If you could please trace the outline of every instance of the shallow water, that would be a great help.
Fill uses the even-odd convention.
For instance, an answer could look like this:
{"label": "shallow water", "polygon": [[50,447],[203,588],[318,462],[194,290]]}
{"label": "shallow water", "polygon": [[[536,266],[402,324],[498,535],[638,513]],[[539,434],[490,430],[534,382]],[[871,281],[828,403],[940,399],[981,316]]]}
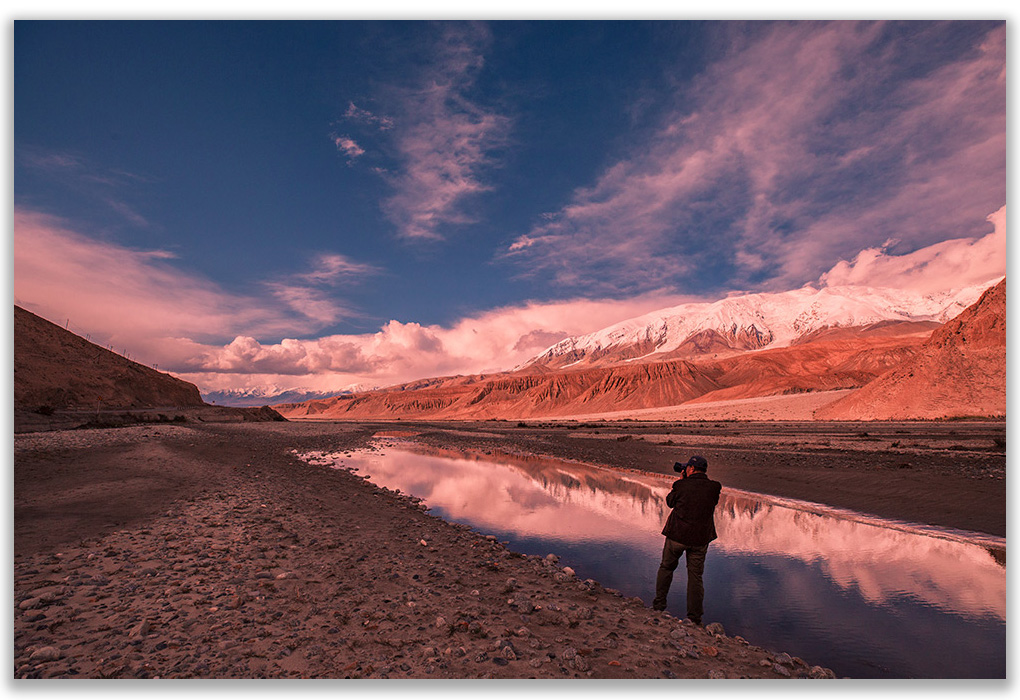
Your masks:
{"label": "shallow water", "polygon": [[[719,538],[710,546],[705,571],[705,622],[720,621],[730,635],[741,635],[751,643],[804,658],[807,662],[832,668],[838,675],[862,678],[1006,678],[1006,596],[1005,539],[887,521],[820,506],[725,489],[715,515]],[[306,460],[354,470],[376,484],[422,498],[434,514],[509,542],[508,548],[526,554],[556,554],[583,579],[590,578],[650,604],[663,540],[660,531],[669,512],[664,500],[673,479],[665,475],[608,469],[547,458],[429,451],[407,444],[387,443],[381,451],[365,450],[348,455],[315,453],[302,455]],[[670,592],[669,611],[684,617],[686,575],[681,561]]]}

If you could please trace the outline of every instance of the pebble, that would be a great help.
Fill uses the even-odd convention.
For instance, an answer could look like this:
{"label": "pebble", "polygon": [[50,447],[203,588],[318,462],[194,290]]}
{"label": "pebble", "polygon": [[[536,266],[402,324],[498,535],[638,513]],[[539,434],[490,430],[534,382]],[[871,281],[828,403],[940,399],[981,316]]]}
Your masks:
{"label": "pebble", "polygon": [[787,677],[791,677],[791,671],[785,666],[781,665],[777,663],[773,665],[773,670],[780,675]]}
{"label": "pebble", "polygon": [[713,622],[705,625],[705,631],[711,634],[716,635],[725,635],[724,627],[721,623]]}
{"label": "pebble", "polygon": [[52,646],[45,646],[38,649],[31,654],[29,658],[30,662],[41,663],[57,660],[61,658],[61,654],[58,649]]}

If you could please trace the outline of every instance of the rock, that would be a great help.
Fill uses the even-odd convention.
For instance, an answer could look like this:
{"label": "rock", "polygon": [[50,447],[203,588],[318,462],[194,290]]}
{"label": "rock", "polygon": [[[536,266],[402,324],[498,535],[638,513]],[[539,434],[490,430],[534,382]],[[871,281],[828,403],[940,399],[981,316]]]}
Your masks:
{"label": "rock", "polygon": [[709,671],[708,678],[711,679],[726,679],[727,675],[723,672],[719,670],[713,669]]}
{"label": "rock", "polygon": [[791,656],[787,653],[783,652],[775,655],[774,658],[776,664],[788,666],[792,666],[794,662]]}
{"label": "rock", "polygon": [[545,558],[544,561],[549,564],[554,564],[558,563],[559,559],[557,555],[549,553]]}
{"label": "rock", "polygon": [[447,625],[446,619],[442,616],[438,616],[434,622],[434,626],[441,629]]}
{"label": "rock", "polygon": [[518,658],[516,653],[513,647],[508,645],[503,647],[501,653],[503,657],[509,661],[515,660]]}
{"label": "rock", "polygon": [[809,673],[809,677],[813,679],[835,679],[836,677],[835,673],[829,669],[818,666],[811,666]]}
{"label": "rock", "polygon": [[573,665],[576,670],[584,672],[590,670],[590,665],[586,659],[582,656],[578,655],[573,658]]}
{"label": "rock", "polygon": [[570,567],[568,566],[563,568],[562,570],[567,576],[572,577],[576,575],[574,570]]}
{"label": "rock", "polygon": [[40,663],[57,660],[61,658],[61,654],[59,650],[51,646],[44,646],[33,652],[29,658],[29,662]]}
{"label": "rock", "polygon": [[428,546],[428,542],[426,540],[422,539],[418,541],[420,545],[426,547]]}
{"label": "rock", "polygon": [[723,626],[717,622],[713,622],[706,625],[704,629],[711,634],[718,635],[723,635],[725,634]]}
{"label": "rock", "polygon": [[276,575],[275,578],[277,580],[284,580],[293,579],[297,578],[297,574],[293,572],[286,572]]}
{"label": "rock", "polygon": [[255,574],[255,579],[272,579],[273,577],[272,572],[262,571]]}
{"label": "rock", "polygon": [[528,662],[530,666],[537,669],[541,666],[543,662],[541,658],[535,657]]}
{"label": "rock", "polygon": [[786,667],[782,665],[778,664],[774,664],[772,668],[776,673],[785,677],[791,677],[791,671]]}
{"label": "rock", "polygon": [[571,647],[567,647],[561,654],[561,658],[567,660],[571,660],[577,656],[577,652],[575,648]]}
{"label": "rock", "polygon": [[24,610],[28,610],[37,607],[43,602],[39,597],[34,597],[23,600],[19,605],[19,609]]}

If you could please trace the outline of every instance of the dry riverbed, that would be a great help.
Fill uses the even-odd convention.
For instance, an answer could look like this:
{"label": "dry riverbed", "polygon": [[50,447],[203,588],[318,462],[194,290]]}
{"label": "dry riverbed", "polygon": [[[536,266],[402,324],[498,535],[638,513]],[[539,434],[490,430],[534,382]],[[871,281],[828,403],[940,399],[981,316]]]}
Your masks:
{"label": "dry riverbed", "polygon": [[553,557],[524,556],[508,550],[491,536],[441,521],[408,496],[376,487],[354,474],[298,462],[292,450],[342,450],[366,447],[379,426],[317,423],[245,423],[195,426],[163,424],[112,429],[19,434],[15,436],[14,678],[754,678],[831,677],[831,672],[781,652],[755,647],[715,626],[697,627],[576,576]]}

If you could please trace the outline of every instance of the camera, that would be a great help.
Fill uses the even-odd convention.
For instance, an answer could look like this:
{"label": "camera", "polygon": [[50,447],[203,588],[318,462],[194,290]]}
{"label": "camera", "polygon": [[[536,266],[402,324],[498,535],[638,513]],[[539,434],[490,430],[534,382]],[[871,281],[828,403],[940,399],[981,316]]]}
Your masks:
{"label": "camera", "polygon": [[675,462],[673,466],[674,471],[680,473],[682,479],[685,475],[686,465],[679,462]]}

